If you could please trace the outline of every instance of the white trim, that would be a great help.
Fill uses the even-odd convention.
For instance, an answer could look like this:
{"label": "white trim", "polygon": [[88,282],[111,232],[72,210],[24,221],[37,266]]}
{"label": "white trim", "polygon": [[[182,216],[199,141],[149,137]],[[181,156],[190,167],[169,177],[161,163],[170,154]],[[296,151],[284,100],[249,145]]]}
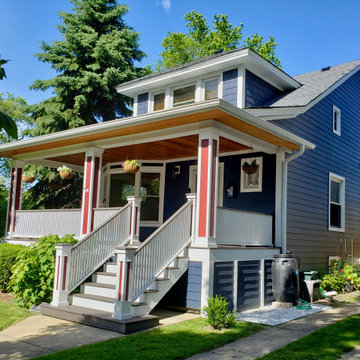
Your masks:
{"label": "white trim", "polygon": [[245,80],[246,82],[245,70],[244,66],[242,66],[238,68],[237,94],[237,106],[242,109],[245,108],[245,94],[246,96],[245,89]]}
{"label": "white trim", "polygon": [[[334,105],[333,104],[332,119],[332,124],[333,132],[339,136],[341,136],[341,111],[339,108]],[[336,129],[335,128],[335,123],[334,118],[336,113],[337,114]]]}
{"label": "white trim", "polygon": [[[345,178],[339,175],[329,172],[328,199],[328,230],[330,231],[341,232],[345,232]],[[335,227],[330,225],[330,219],[331,213],[330,209],[331,205],[331,181],[332,181],[340,183],[340,203],[337,205],[340,205],[341,213],[341,218],[340,219],[341,223],[341,227]]]}
{"label": "white trim", "polygon": [[159,87],[164,87],[168,84],[172,84],[185,79],[196,78],[202,77],[210,72],[217,71],[222,71],[228,67],[237,67],[241,64],[244,64],[253,71],[262,73],[265,80],[281,90],[287,90],[293,88],[297,88],[301,85],[297,81],[250,49],[245,48],[230,53],[191,65],[187,65],[173,70],[160,73],[155,76],[146,77],[116,86],[117,91],[128,96],[133,97],[140,91],[151,89]]}
{"label": "white trim", "polygon": [[[253,192],[262,192],[263,174],[263,157],[254,157],[250,158],[243,158],[241,159],[240,170],[241,175],[240,176],[240,190],[242,193]],[[243,165],[244,165],[246,161],[247,163],[251,164],[254,160],[258,166],[258,186],[253,188],[249,187],[245,187],[245,181],[249,175],[245,173],[243,169]]]}
{"label": "white trim", "polygon": [[305,112],[315,105],[323,99],[346,81],[357,72],[360,70],[360,65],[359,65],[349,73],[340,79],[317,97],[311,101],[306,105],[302,106],[290,107],[284,107],[261,109],[245,109],[248,113],[262,118],[265,120],[275,120],[289,118],[294,118],[299,115]]}

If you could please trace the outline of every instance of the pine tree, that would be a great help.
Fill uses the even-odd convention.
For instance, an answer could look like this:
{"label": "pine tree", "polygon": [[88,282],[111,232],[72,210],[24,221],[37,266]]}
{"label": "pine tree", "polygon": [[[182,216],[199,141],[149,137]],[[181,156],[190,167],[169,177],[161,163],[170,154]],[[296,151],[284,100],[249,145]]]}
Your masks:
{"label": "pine tree", "polygon": [[126,25],[123,19],[128,10],[128,6],[117,4],[116,0],[69,0],[73,5],[72,12],[59,12],[63,24],[57,27],[63,37],[63,41],[56,41],[51,44],[42,42],[41,48],[42,52],[36,55],[40,61],[51,64],[52,68],[58,73],[54,78],[47,80],[36,80],[30,87],[35,90],[43,90],[52,89],[55,96],[32,107],[32,114],[36,121],[36,128],[30,131],[33,136],[114,119],[118,117],[130,116],[131,112],[131,104],[130,99],[117,93],[114,86],[149,73],[149,68],[142,69],[136,65],[146,56],[139,48],[139,34],[130,27]]}

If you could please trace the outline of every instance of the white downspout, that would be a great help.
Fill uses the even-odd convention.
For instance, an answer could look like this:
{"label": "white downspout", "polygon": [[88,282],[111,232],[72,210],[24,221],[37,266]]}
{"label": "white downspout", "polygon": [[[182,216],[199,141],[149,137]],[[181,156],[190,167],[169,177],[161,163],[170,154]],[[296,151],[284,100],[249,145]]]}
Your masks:
{"label": "white downspout", "polygon": [[285,158],[283,166],[282,177],[282,218],[281,225],[282,223],[282,253],[286,254],[287,248],[287,183],[288,167],[288,163],[293,160],[302,155],[304,155],[303,154],[305,150],[305,146],[301,143],[299,151],[290,155],[289,157]]}

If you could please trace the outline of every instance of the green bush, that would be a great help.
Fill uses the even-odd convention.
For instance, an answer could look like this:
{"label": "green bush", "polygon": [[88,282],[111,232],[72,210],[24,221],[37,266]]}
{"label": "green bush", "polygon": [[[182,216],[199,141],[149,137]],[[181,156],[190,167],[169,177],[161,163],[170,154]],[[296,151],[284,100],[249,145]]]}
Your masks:
{"label": "green bush", "polygon": [[207,318],[207,322],[215,329],[218,329],[234,327],[236,324],[235,311],[231,312],[229,310],[229,302],[222,296],[217,295],[213,298],[208,298],[208,305],[203,308],[203,310],[206,314]]}
{"label": "green bush", "polygon": [[15,265],[17,256],[22,252],[26,251],[26,247],[22,245],[6,244],[0,244],[0,291],[6,291],[6,288],[10,280],[12,273],[12,267]]}
{"label": "green bush", "polygon": [[14,266],[12,275],[7,289],[14,294],[15,298],[20,306],[27,307],[40,304],[42,302],[50,302],[52,297],[55,267],[55,259],[56,253],[55,244],[62,243],[76,244],[76,240],[68,234],[61,238],[56,235],[49,235],[40,239],[25,253],[19,255],[17,264]]}
{"label": "green bush", "polygon": [[351,291],[360,287],[360,277],[358,276],[356,268],[347,261],[342,259],[338,257],[334,264],[329,269],[329,273],[322,278],[321,287],[325,290],[329,291],[333,290],[338,292]]}

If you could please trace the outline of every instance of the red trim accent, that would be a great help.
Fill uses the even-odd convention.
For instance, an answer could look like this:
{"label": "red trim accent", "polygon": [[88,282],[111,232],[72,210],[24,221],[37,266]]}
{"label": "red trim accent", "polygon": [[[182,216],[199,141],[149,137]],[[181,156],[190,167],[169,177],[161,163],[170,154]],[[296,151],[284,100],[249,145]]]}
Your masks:
{"label": "red trim accent", "polygon": [[69,257],[65,256],[64,256],[63,273],[62,290],[65,290],[66,282],[67,265],[67,258]]}
{"label": "red trim accent", "polygon": [[57,270],[56,285],[56,290],[59,290],[59,281],[60,265],[60,256],[57,256]]}
{"label": "red trim accent", "polygon": [[7,231],[10,232],[11,228],[12,207],[13,201],[14,186],[15,180],[15,168],[12,168],[11,176],[10,189],[9,205],[8,220],[8,227]]}
{"label": "red trim accent", "polygon": [[131,235],[132,229],[132,214],[133,208],[131,204],[130,211],[130,224],[129,231],[129,235]]}
{"label": "red trim accent", "polygon": [[215,187],[216,173],[217,169],[216,168],[217,145],[217,140],[213,140],[212,159],[212,163],[211,184],[211,193],[210,214],[210,237],[214,237],[215,207],[215,201],[216,191]]}
{"label": "red trim accent", "polygon": [[95,169],[93,187],[92,205],[91,212],[91,226],[90,231],[93,231],[94,219],[94,208],[96,208],[98,204],[97,203],[98,189],[99,175],[100,159],[99,157],[95,157]]}
{"label": "red trim accent", "polygon": [[122,284],[123,268],[123,262],[120,262],[120,274],[119,278],[118,291],[118,301],[122,300],[121,299],[121,290]]}
{"label": "red trim accent", "polygon": [[[21,168],[17,168],[16,190],[15,195],[15,211],[20,209],[21,192],[22,182],[22,170]],[[16,219],[15,212],[14,214],[13,231],[15,231]]]}
{"label": "red trim accent", "polygon": [[135,206],[135,224],[134,235],[137,235],[137,227],[138,211],[138,206]]}
{"label": "red trim accent", "polygon": [[85,191],[83,208],[84,206],[83,219],[83,225],[82,232],[83,234],[87,234],[88,219],[89,209],[89,205],[90,195],[89,193],[91,181],[91,156],[90,156],[86,158],[85,175],[85,187],[84,191]]}
{"label": "red trim accent", "polygon": [[199,229],[198,236],[206,236],[207,208],[207,197],[208,191],[207,187],[208,181],[208,154],[209,140],[205,139],[201,141],[201,159],[200,184],[199,219]]}
{"label": "red trim accent", "polygon": [[127,265],[127,273],[126,284],[125,301],[128,301],[129,290],[129,286],[130,272],[130,262],[128,262]]}

